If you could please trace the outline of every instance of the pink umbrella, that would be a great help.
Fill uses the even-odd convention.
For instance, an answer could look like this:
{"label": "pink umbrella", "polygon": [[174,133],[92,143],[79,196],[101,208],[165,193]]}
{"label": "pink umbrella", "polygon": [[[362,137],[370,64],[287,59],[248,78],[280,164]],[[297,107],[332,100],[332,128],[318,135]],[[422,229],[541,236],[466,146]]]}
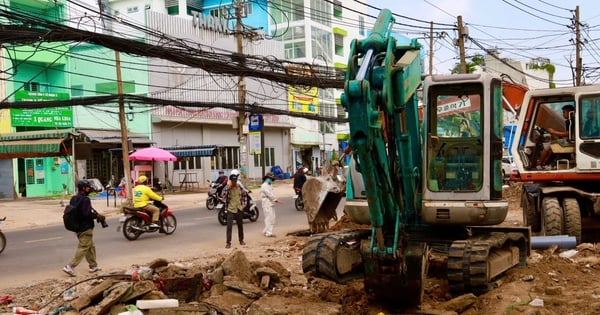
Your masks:
{"label": "pink umbrella", "polygon": [[151,147],[147,148],[139,149],[133,153],[129,155],[129,160],[136,161],[177,161],[177,157],[165,150],[155,147]]}

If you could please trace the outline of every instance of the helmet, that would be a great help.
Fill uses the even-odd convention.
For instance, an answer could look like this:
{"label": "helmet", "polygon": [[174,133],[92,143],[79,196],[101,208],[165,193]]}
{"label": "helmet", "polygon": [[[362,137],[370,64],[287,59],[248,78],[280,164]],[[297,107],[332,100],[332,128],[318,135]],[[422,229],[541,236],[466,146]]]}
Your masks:
{"label": "helmet", "polygon": [[304,169],[303,167],[303,173],[307,174],[309,171],[309,169],[305,167]]}
{"label": "helmet", "polygon": [[147,181],[147,177],[143,175],[142,175],[138,177],[138,183],[141,184],[145,183]]}
{"label": "helmet", "polygon": [[224,174],[224,171],[223,170],[219,170],[218,174]]}
{"label": "helmet", "polygon": [[229,180],[236,180],[237,182],[239,175],[232,174],[229,176]]}
{"label": "helmet", "polygon": [[231,175],[239,176],[240,174],[238,170],[236,169],[235,169],[231,171]]}
{"label": "helmet", "polygon": [[89,181],[85,179],[84,179],[77,181],[77,187],[79,191],[83,191],[85,187],[91,187],[91,185]]}

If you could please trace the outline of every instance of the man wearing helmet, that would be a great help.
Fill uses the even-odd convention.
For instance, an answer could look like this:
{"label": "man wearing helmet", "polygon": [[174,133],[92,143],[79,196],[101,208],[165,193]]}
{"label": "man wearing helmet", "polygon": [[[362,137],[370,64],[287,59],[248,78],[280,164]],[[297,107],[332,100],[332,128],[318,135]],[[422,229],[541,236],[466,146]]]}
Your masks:
{"label": "man wearing helmet", "polygon": [[71,276],[75,276],[74,268],[81,262],[84,256],[89,265],[89,272],[93,273],[102,269],[98,267],[96,259],[96,251],[93,239],[94,218],[102,221],[104,220],[104,216],[95,212],[92,207],[90,198],[88,196],[92,190],[90,182],[84,179],[77,182],[78,193],[70,199],[70,204],[75,206],[75,210],[79,223],[79,230],[75,232],[78,239],[78,246],[74,257],[67,265],[62,268],[64,272]]}
{"label": "man wearing helmet", "polygon": [[238,180],[240,171],[234,170],[231,173],[227,184],[223,191],[223,197],[225,201],[225,206],[227,210],[226,248],[231,248],[232,228],[233,220],[236,220],[238,231],[238,237],[240,245],[245,245],[243,227],[243,210],[246,206],[247,200],[247,194],[248,192],[242,184]]}
{"label": "man wearing helmet", "polygon": [[138,185],[134,189],[133,200],[135,208],[140,208],[152,214],[152,223],[149,227],[155,228],[159,228],[159,217],[160,209],[152,204],[151,200],[161,201],[164,199],[155,193],[151,188],[146,185],[147,177],[143,175],[138,177]]}
{"label": "man wearing helmet", "polygon": [[300,193],[304,184],[307,180],[306,175],[309,171],[309,169],[305,167],[299,167],[297,170],[296,174],[294,174],[294,181],[293,186],[294,190],[298,193]]}

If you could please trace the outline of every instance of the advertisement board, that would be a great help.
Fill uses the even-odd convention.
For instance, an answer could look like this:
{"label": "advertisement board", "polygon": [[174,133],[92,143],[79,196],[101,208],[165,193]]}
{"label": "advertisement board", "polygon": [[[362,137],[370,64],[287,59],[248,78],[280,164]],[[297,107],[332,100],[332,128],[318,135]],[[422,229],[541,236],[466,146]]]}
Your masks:
{"label": "advertisement board", "polygon": [[[65,106],[61,106],[57,107],[34,109],[11,108],[10,112],[11,120],[12,127],[23,126],[50,127],[73,127],[73,112],[71,107]],[[69,93],[49,93],[26,91],[19,91],[15,93],[15,101],[38,101],[61,100],[69,100]]]}

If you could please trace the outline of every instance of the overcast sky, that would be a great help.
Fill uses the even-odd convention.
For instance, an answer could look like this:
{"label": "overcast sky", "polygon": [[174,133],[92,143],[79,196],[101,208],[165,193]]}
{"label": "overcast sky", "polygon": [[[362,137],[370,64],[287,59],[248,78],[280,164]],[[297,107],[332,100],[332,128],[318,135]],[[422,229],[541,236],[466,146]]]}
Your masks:
{"label": "overcast sky", "polygon": [[[563,0],[420,0],[405,1],[368,0],[368,4],[378,8],[387,8],[397,15],[396,22],[404,25],[396,25],[395,30],[411,38],[425,38],[429,36],[429,21],[433,21],[436,38],[433,47],[434,58],[433,73],[447,73],[458,61],[458,49],[452,45],[458,34],[451,28],[457,24],[457,16],[462,16],[463,24],[468,27],[469,36],[475,40],[466,42],[466,57],[484,53],[484,49],[497,47],[502,57],[525,61],[536,57],[549,58],[556,68],[554,79],[558,85],[573,85],[573,76],[571,66],[575,67],[575,34],[573,26],[576,6],[578,6],[581,26],[582,56],[585,82],[589,84],[600,84],[600,40],[600,0],[567,1]],[[421,39],[424,50],[429,53],[429,39]],[[378,10],[370,9],[369,14],[374,16],[378,15]],[[367,17],[367,22],[373,22],[371,18]],[[428,61],[426,60],[425,67],[427,72]]]}

